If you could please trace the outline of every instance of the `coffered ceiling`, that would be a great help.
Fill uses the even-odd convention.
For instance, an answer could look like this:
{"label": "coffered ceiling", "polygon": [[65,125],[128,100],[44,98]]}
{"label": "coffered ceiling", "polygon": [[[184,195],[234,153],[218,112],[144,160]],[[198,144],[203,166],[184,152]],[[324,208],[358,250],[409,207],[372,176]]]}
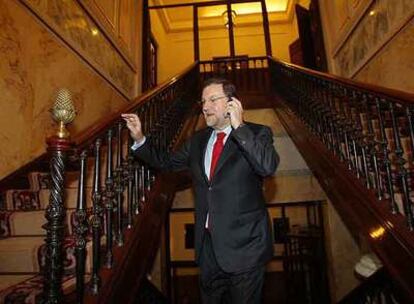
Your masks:
{"label": "coffered ceiling", "polygon": [[[157,12],[160,17],[164,27],[167,32],[187,31],[192,31],[193,21],[193,15],[192,6],[187,7],[168,8],[153,10]],[[262,23],[261,10],[261,4],[258,2],[236,4],[232,4],[232,8],[235,12],[236,18],[235,22],[236,26],[248,26]],[[293,8],[296,0],[266,0],[266,4],[270,23],[284,22],[288,22],[292,19]],[[226,10],[226,5],[215,5],[217,6],[198,7],[199,25],[201,29],[209,29],[224,26],[223,14]],[[181,3],[199,3],[208,2],[212,0],[149,0],[149,6],[162,5],[169,5]]]}

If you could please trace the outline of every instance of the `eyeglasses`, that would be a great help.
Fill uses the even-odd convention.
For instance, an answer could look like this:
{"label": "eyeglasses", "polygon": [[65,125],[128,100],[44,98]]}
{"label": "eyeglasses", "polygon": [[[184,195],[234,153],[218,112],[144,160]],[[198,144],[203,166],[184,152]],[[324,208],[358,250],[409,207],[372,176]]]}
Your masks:
{"label": "eyeglasses", "polygon": [[229,96],[225,95],[221,95],[217,96],[213,96],[208,99],[207,100],[203,99],[198,102],[202,105],[203,105],[207,102],[210,102],[214,104],[217,100],[224,98],[226,98]]}

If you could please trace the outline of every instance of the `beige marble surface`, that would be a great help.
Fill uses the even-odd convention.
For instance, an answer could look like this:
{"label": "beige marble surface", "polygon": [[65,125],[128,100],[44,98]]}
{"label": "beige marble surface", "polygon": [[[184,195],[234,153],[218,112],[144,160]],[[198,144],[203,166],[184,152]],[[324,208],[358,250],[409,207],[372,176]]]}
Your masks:
{"label": "beige marble surface", "polygon": [[[336,55],[334,59],[337,65],[339,74],[345,77],[352,77],[369,61],[376,57],[376,52],[389,44],[389,40],[393,35],[397,33],[401,26],[414,15],[414,1],[410,0],[379,0],[373,2],[369,8],[361,18],[354,30],[350,33],[347,39]],[[394,57],[389,59],[393,64],[397,64]],[[410,60],[408,56],[405,60]],[[382,71],[386,74],[386,69]]]}
{"label": "beige marble surface", "polygon": [[1,276],[0,277],[0,290],[4,290],[7,288],[16,284],[24,281],[32,277],[34,275],[3,275]]}
{"label": "beige marble surface", "polygon": [[55,127],[48,111],[54,102],[53,97],[58,88],[66,87],[72,91],[74,103],[79,116],[69,128],[73,136],[91,126],[101,118],[127,104],[128,100],[123,97],[101,77],[94,72],[76,55],[65,46],[30,14],[24,6],[17,1],[0,0],[0,48],[1,52],[0,61],[0,139],[1,143],[0,162],[0,179],[41,154],[45,151],[45,139],[55,131]]}
{"label": "beige marble surface", "polygon": [[354,78],[360,81],[414,93],[414,16],[409,23],[404,28],[393,40],[382,49],[380,53],[365,66]]}
{"label": "beige marble surface", "polygon": [[273,134],[277,137],[282,136],[287,136],[286,130],[284,128],[273,109],[253,109],[244,111],[244,120],[251,122],[261,124],[268,126],[272,129]]}
{"label": "beige marble surface", "polygon": [[336,303],[360,283],[356,278],[354,274],[354,267],[359,260],[361,256],[358,240],[354,239],[330,201],[324,205],[323,212],[325,232],[325,242],[328,265],[328,273],[331,296],[332,303]]}
{"label": "beige marble surface", "polygon": [[69,0],[65,1],[59,0],[20,0],[34,10],[39,17],[61,36],[63,40],[83,56],[87,62],[95,68],[124,94],[130,98],[136,97],[136,92],[135,73],[119,53],[109,40],[99,29],[95,22],[89,17],[76,0]]}

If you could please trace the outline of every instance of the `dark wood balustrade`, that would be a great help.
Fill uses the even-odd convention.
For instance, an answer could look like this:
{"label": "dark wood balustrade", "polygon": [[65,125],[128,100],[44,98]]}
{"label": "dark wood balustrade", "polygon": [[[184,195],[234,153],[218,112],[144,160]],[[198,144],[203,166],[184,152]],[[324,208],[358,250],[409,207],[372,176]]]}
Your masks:
{"label": "dark wood balustrade", "polygon": [[231,81],[236,85],[237,89],[238,98],[242,100],[243,106],[246,109],[259,108],[267,108],[272,106],[269,101],[270,91],[270,81],[267,57],[242,57],[240,58],[220,59],[200,62],[200,72],[201,80],[207,79],[214,76],[221,76],[225,77]]}
{"label": "dark wood balustrade", "polygon": [[[135,112],[142,118],[144,130],[150,140],[161,149],[170,150],[180,142],[181,130],[192,129],[183,125],[189,111],[199,111],[194,102],[199,98],[199,83],[210,76],[225,75],[243,91],[259,92],[268,99],[272,93],[276,98],[275,109],[286,129],[351,232],[357,237],[363,234],[384,264],[390,274],[404,291],[403,298],[414,301],[414,225],[412,197],[414,184],[413,156],[414,148],[413,95],[359,83],[306,69],[265,57],[255,57],[229,60],[206,61],[193,65],[183,74],[148,92],[122,111],[111,115],[70,142],[52,141],[50,147],[52,155],[52,197],[50,201],[47,242],[48,246],[45,292],[49,304],[63,297],[60,283],[62,272],[61,266],[62,218],[65,212],[61,195],[65,169],[79,171],[79,188],[77,209],[75,215],[77,291],[66,300],[93,303],[132,303],[141,280],[151,262],[158,245],[159,232],[178,182],[184,179],[169,175],[155,175],[151,169],[133,159],[128,147],[132,144],[120,116],[124,112]],[[93,261],[92,272],[85,277],[86,242],[92,240]],[[92,189],[88,190],[85,184],[89,174],[93,175]],[[88,196],[92,199],[92,206],[87,206]],[[23,170],[32,169],[31,164]],[[0,188],[7,186],[7,180]]]}
{"label": "dark wood balustrade", "polygon": [[269,59],[273,87],[278,101],[276,110],[283,124],[310,167],[349,228],[357,238],[361,235],[365,236],[390,273],[404,289],[406,298],[414,300],[414,244],[413,219],[413,164],[414,138],[412,114],[414,103],[414,95],[363,84],[281,62],[274,59]]}
{"label": "dark wood balustrade", "polygon": [[388,304],[396,304],[400,303],[395,299],[398,299],[398,291],[395,290],[395,287],[392,282],[391,277],[387,273],[384,268],[381,268],[372,275],[364,280],[360,285],[353,290],[341,300],[338,304],[371,304],[375,303]]}
{"label": "dark wood balustrade", "polygon": [[240,91],[259,91],[268,92],[269,85],[268,68],[268,62],[267,57],[248,57],[242,58],[219,59],[200,62],[200,68],[201,76],[203,80],[211,77],[220,75],[225,77],[232,81]]}
{"label": "dark wood balustrade", "polygon": [[[110,116],[71,142],[68,140],[50,141],[51,161],[52,194],[47,214],[47,246],[44,297],[46,303],[54,303],[61,302],[63,293],[61,284],[63,263],[61,255],[64,236],[63,232],[65,212],[64,199],[65,164],[71,161],[71,168],[79,168],[78,191],[78,201],[75,213],[76,261],[76,295],[72,295],[68,298],[69,302],[75,299],[79,303],[133,303],[141,280],[146,274],[152,262],[159,244],[160,231],[174,194],[179,178],[168,175],[157,175],[146,165],[135,160],[129,147],[133,144],[130,139],[129,132],[120,116],[121,113],[137,113],[141,119],[143,129],[148,141],[157,146],[161,150],[168,151],[181,141],[181,132],[185,122],[187,129],[192,129],[190,117],[198,118],[199,109],[196,103],[199,86],[199,67],[195,64],[181,75],[147,93],[131,105],[121,111]],[[87,283],[85,283],[86,246],[88,239],[92,239],[92,269]],[[89,169],[93,175],[93,185],[91,191],[87,193],[86,182]],[[88,194],[91,198],[92,206],[86,206]],[[92,216],[87,218],[87,209],[92,207]]]}

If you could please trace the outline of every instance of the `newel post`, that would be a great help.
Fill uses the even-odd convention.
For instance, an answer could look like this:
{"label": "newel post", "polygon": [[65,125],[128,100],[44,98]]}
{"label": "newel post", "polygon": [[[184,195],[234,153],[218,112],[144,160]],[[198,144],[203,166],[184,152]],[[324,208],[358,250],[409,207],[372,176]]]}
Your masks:
{"label": "newel post", "polygon": [[62,278],[64,265],[63,264],[64,218],[65,220],[64,188],[65,162],[71,148],[71,143],[69,137],[69,133],[64,126],[72,121],[76,114],[71,99],[70,91],[62,88],[57,94],[55,103],[51,111],[53,119],[59,123],[59,129],[55,136],[47,138],[48,151],[50,155],[50,168],[51,182],[49,203],[47,207],[45,215],[47,222],[43,227],[46,231],[46,256],[44,276],[43,303],[63,303]]}

